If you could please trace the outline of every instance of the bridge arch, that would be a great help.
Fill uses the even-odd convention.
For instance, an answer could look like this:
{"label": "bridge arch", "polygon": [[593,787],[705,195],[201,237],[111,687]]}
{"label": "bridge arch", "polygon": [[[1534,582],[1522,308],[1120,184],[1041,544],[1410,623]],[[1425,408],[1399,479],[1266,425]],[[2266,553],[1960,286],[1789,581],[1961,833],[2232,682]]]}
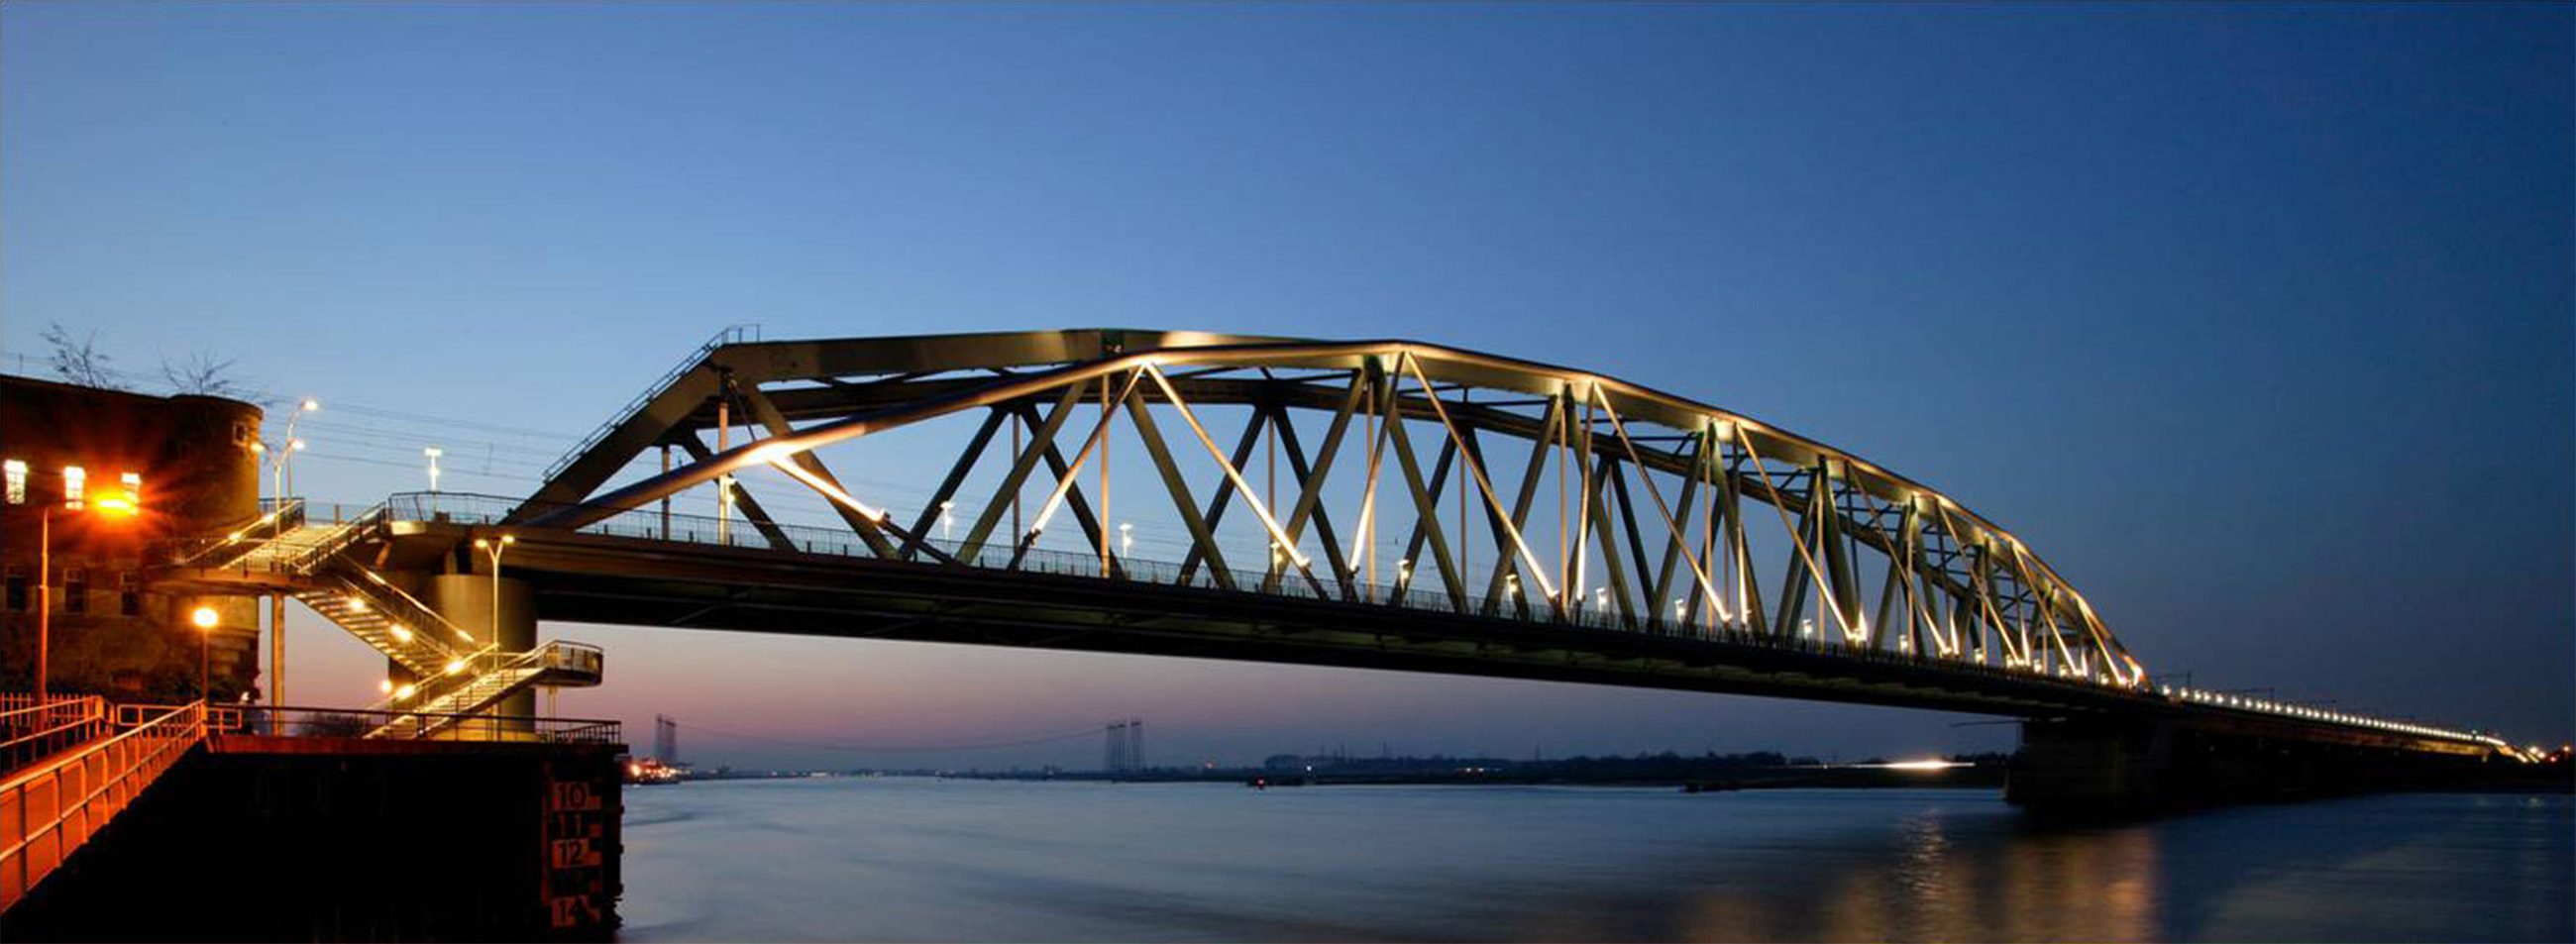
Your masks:
{"label": "bridge arch", "polygon": [[[545,483],[506,518],[519,525],[579,528],[650,511],[653,502],[716,484],[753,533],[780,542],[785,531],[731,481],[748,469],[772,468],[830,501],[853,540],[886,559],[1020,569],[1071,530],[1105,576],[1363,602],[1407,601],[1468,614],[1602,625],[1662,635],[1758,639],[1853,653],[1963,664],[2122,689],[2144,689],[2148,673],[2073,586],[2019,539],[1949,496],[1851,453],[1747,416],[1596,372],[1405,340],[1332,341],[1176,331],[1101,329],[759,342],[731,332],[711,340],[549,470]],[[823,456],[941,421],[975,429],[928,501],[902,515],[837,477]],[[1112,441],[1143,447],[1146,486],[1188,540],[1182,561],[1156,565],[1128,552],[1102,513]],[[962,538],[929,533],[979,468],[1002,473]],[[1221,519],[1237,504],[1256,520],[1271,558],[1237,572],[1246,551],[1219,538]],[[1253,457],[1266,448],[1289,459],[1290,500],[1253,486]],[[1001,523],[1013,496],[1035,508],[1016,528]],[[1493,559],[1475,568],[1466,550],[1481,538]]]}

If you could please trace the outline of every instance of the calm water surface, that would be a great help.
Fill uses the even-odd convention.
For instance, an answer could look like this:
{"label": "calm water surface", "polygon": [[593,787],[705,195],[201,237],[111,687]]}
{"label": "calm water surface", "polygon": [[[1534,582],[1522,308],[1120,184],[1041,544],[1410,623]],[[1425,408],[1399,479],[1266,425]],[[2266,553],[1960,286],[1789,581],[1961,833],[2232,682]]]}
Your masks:
{"label": "calm water surface", "polygon": [[870,778],[687,784],[627,791],[624,940],[1217,941],[1750,940],[2576,941],[2576,822],[2568,796],[2399,795],[2226,809],[2134,825],[2039,829],[1987,791],[1763,791],[1691,796],[1657,788],[1335,787],[1254,791],[1237,786],[1005,783]]}

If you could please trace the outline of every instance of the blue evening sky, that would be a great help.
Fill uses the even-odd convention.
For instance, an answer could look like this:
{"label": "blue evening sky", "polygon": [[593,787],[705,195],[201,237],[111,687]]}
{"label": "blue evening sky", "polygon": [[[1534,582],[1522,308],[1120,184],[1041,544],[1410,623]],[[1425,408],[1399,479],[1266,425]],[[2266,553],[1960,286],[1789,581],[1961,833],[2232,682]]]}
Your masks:
{"label": "blue evening sky", "polygon": [[[2571,501],[2576,314],[2576,59],[2570,6],[1137,6],[12,4],[0,16],[0,345],[37,356],[47,322],[98,335],[123,368],[211,349],[267,390],[324,399],[300,491],[363,502],[418,485],[417,444],[450,446],[453,490],[525,494],[535,470],[722,324],[759,321],[770,338],[1112,325],[1335,337],[1399,336],[1596,369],[1788,425],[1949,491],[2039,547],[2158,670],[2562,741],[2576,728],[2576,501]],[[550,625],[612,648],[610,685],[565,696],[564,709],[829,740],[986,741],[1144,713],[1158,761],[1241,759],[1324,744],[1503,753],[1765,748],[1849,754],[2006,746],[2009,730],[1918,712],[1416,676],[927,646]],[[367,701],[380,663],[325,625],[298,618],[295,701]],[[708,738],[690,742],[698,759],[834,765],[899,761]],[[1086,762],[1095,747],[931,756],[958,763]]]}

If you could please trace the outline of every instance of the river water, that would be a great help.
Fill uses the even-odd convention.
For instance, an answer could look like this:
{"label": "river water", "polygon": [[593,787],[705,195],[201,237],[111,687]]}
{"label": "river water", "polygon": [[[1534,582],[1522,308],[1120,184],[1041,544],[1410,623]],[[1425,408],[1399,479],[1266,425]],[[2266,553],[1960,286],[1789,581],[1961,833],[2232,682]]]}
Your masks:
{"label": "river water", "polygon": [[2568,796],[2416,793],[2222,809],[2128,825],[2040,828],[1986,790],[1751,791],[1690,796],[1666,789],[1330,786],[1259,791],[1223,784],[1000,783],[900,777],[692,783],[627,791],[623,941],[1528,941],[1677,940],[1786,941],[2576,941],[2576,819]]}

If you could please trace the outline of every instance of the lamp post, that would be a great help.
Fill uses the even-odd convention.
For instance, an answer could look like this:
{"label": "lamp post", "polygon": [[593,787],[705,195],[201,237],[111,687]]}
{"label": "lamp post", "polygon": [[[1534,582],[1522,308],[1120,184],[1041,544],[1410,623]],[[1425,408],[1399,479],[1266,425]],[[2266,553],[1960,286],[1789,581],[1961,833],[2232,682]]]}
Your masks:
{"label": "lamp post", "polygon": [[[40,509],[40,548],[37,581],[38,616],[38,639],[35,686],[36,699],[41,705],[49,694],[50,593],[50,522],[55,505],[48,503]],[[134,495],[111,493],[93,501],[75,505],[76,500],[66,496],[63,506],[76,509],[85,505],[97,517],[120,521],[133,518],[139,511]]]}
{"label": "lamp post", "polygon": [[201,652],[199,690],[201,702],[210,703],[210,637],[220,618],[219,614],[212,606],[199,606],[193,612],[192,621],[200,632]]}
{"label": "lamp post", "polygon": [[441,471],[438,464],[438,459],[443,456],[443,448],[431,446],[424,447],[422,451],[427,460],[428,490],[433,493],[438,492],[438,481]]}
{"label": "lamp post", "polygon": [[1132,557],[1131,553],[1133,541],[1133,523],[1122,522],[1119,526],[1120,538],[1120,554],[1121,558]]}
{"label": "lamp post", "polygon": [[[510,545],[515,544],[516,538],[511,535],[502,535],[496,540],[477,538],[473,545],[486,553],[492,574],[491,597],[491,620],[488,628],[495,654],[500,653],[501,582],[500,577],[502,557]],[[497,738],[500,703],[496,701],[493,706],[494,732]]]}
{"label": "lamp post", "polygon": [[293,454],[305,448],[304,442],[294,436],[295,425],[303,413],[319,411],[318,402],[310,397],[299,402],[296,410],[290,414],[280,448],[272,459],[273,489],[282,509],[286,493],[291,485],[291,471],[288,466]]}
{"label": "lamp post", "polygon": [[952,539],[953,517],[953,501],[944,500],[939,504],[942,535],[943,541]]}
{"label": "lamp post", "polygon": [[271,452],[269,463],[272,475],[272,492],[280,510],[284,507],[284,502],[291,487],[291,474],[289,463],[294,453],[301,451],[307,446],[301,438],[289,438],[277,450],[261,450]]}
{"label": "lamp post", "polygon": [[500,570],[502,557],[508,547],[517,541],[514,535],[502,535],[497,541],[477,538],[473,546],[485,552],[490,562],[492,574],[492,616],[489,628],[495,645],[499,645],[500,593]]}

